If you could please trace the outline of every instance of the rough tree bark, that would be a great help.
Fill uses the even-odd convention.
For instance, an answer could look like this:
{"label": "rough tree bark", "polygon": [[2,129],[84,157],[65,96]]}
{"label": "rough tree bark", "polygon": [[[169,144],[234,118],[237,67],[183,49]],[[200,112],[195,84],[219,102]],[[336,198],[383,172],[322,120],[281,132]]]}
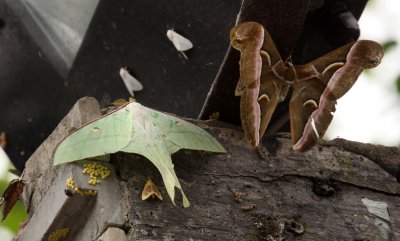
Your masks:
{"label": "rough tree bark", "polygon": [[[24,176],[27,184],[23,194],[23,199],[29,213],[29,220],[18,236],[19,241],[49,240],[49,236],[57,230],[68,228],[66,240],[100,240],[104,241],[135,240],[348,240],[400,240],[400,185],[396,179],[398,171],[400,153],[399,148],[357,143],[344,140],[324,141],[305,154],[292,151],[288,134],[280,134],[264,140],[265,158],[259,158],[252,149],[239,128],[215,121],[192,121],[215,136],[227,150],[227,154],[215,154],[191,151],[181,151],[173,156],[176,172],[191,203],[191,208],[181,208],[179,196],[175,207],[168,198],[157,170],[145,159],[137,155],[118,153],[112,156],[110,163],[104,164],[112,168],[111,176],[94,188],[98,190],[98,196],[82,196],[65,192],[67,178],[72,177],[80,188],[88,188],[86,177],[82,173],[83,164],[75,163],[52,167],[52,154],[54,149],[71,128],[76,128],[101,114],[97,101],[92,98],[82,98],[48,138],[37,150],[28,161]],[[164,200],[141,201],[140,195],[148,176],[161,188]]]}

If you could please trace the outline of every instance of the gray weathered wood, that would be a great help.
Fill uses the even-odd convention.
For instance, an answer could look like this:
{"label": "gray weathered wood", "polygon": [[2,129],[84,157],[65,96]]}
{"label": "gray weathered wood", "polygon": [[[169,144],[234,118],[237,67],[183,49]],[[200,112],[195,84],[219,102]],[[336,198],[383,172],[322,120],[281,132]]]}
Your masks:
{"label": "gray weathered wood", "polygon": [[[306,153],[292,152],[289,135],[282,134],[266,139],[263,144],[265,158],[260,158],[250,146],[239,128],[215,121],[192,121],[215,136],[227,150],[227,154],[216,154],[194,151],[181,151],[173,155],[176,172],[192,206],[186,209],[182,208],[179,194],[174,207],[163,186],[159,173],[151,163],[141,156],[121,153],[111,156],[111,162],[116,172],[106,185],[100,185],[99,193],[94,203],[95,207],[87,210],[86,218],[81,218],[82,210],[67,203],[43,212],[43,207],[55,189],[61,197],[53,200],[68,200],[64,195],[65,179],[72,175],[78,180],[82,166],[78,163],[52,168],[51,154],[70,128],[75,127],[99,115],[100,111],[94,99],[82,99],[28,162],[24,178],[28,183],[24,193],[24,201],[29,209],[30,221],[20,234],[35,232],[33,221],[45,223],[50,229],[62,220],[55,213],[62,213],[68,210],[71,216],[63,227],[75,228],[74,240],[95,240],[110,227],[117,227],[118,236],[125,230],[127,240],[281,240],[358,240],[400,240],[400,185],[395,178],[396,172],[382,164],[390,162],[392,167],[399,163],[400,155],[399,148],[376,146],[342,140],[323,142]],[[141,201],[141,192],[149,176],[161,189],[164,200]],[[305,230],[296,235],[293,231],[292,224],[301,225]],[[374,147],[374,153],[385,153],[386,159],[367,153]],[[101,222],[111,217],[115,220],[111,222]],[[387,212],[389,219],[384,218]],[[43,236],[40,240],[48,240]]]}
{"label": "gray weathered wood", "polygon": [[[18,241],[30,241],[49,240],[49,235],[60,229],[68,228],[68,240],[93,240],[98,237],[110,226],[122,227],[125,222],[122,194],[113,166],[108,163],[101,164],[110,167],[110,177],[102,181],[100,185],[92,186],[88,184],[88,176],[82,174],[83,163],[74,163],[52,167],[52,161],[53,153],[56,147],[68,133],[72,129],[78,128],[83,124],[101,115],[98,102],[93,98],[86,97],[79,100],[50,136],[37,150],[27,162],[23,179],[27,182],[22,197],[30,219],[18,236]],[[73,178],[78,187],[84,189],[93,189],[98,191],[97,196],[82,196],[78,194],[66,193],[67,188],[66,183],[67,178]]]}

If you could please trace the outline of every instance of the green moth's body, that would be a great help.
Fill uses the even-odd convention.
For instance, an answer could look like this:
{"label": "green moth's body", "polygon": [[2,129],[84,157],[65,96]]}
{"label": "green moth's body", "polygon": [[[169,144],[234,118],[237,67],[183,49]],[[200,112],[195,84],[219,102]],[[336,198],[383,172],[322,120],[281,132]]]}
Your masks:
{"label": "green moth's body", "polygon": [[[225,150],[214,138],[205,131],[194,125],[176,117],[159,112],[143,106],[136,102],[130,102],[114,111],[102,117],[87,124],[70,134],[58,147],[54,155],[54,165],[97,156],[119,152],[135,153],[143,156],[150,160],[157,168],[160,172],[164,181],[166,189],[172,200],[174,200],[174,187],[182,189],[178,179],[174,171],[172,162],[171,155],[181,149],[203,150],[213,152],[225,152]],[[183,200],[185,208],[190,205],[182,190]]]}

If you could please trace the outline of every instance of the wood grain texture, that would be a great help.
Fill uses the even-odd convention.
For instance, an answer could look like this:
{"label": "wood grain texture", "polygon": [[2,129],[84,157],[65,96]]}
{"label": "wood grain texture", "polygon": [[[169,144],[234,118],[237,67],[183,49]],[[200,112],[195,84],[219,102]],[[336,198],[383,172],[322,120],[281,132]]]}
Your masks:
{"label": "wood grain texture", "polygon": [[[374,223],[376,217],[368,212],[361,199],[366,198],[387,203],[390,216],[390,230],[389,241],[400,238],[400,221],[399,214],[400,186],[395,177],[389,174],[378,165],[364,156],[346,151],[341,146],[362,146],[366,144],[345,141],[336,147],[333,141],[316,147],[306,154],[291,151],[291,143],[287,134],[270,139],[264,146],[268,159],[259,159],[245,139],[242,132],[227,128],[208,127],[205,123],[196,122],[218,138],[228,151],[227,155],[214,155],[189,151],[177,153],[173,158],[176,170],[181,178],[181,182],[192,205],[188,210],[173,206],[169,203],[156,201],[144,202],[140,201],[140,193],[148,175],[155,179],[155,183],[161,185],[160,178],[155,169],[140,157],[134,156],[120,155],[116,157],[120,166],[122,185],[126,196],[130,231],[128,240],[268,240],[260,238],[262,232],[269,232],[283,223],[295,220],[306,228],[302,235],[295,235],[285,226],[281,234],[289,240],[385,240]],[[263,223],[264,227],[258,228],[254,223]],[[380,146],[383,153],[387,147]],[[400,155],[398,150],[394,155]]]}

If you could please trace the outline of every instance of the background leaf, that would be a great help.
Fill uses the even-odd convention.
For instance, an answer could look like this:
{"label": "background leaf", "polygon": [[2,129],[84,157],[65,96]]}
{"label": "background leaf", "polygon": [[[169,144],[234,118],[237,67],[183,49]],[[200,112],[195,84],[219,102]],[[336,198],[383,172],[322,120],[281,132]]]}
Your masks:
{"label": "background leaf", "polygon": [[[382,45],[384,52],[385,55],[394,50],[397,45],[397,41],[395,40],[388,40],[383,43],[382,44]],[[374,70],[372,69],[365,69],[363,73],[366,75],[371,76]]]}
{"label": "background leaf", "polygon": [[397,42],[394,40],[389,40],[385,42],[382,44],[383,50],[384,48],[384,53],[386,54],[397,46]]}
{"label": "background leaf", "polygon": [[400,94],[400,75],[399,75],[396,80],[396,88],[398,93]]}

